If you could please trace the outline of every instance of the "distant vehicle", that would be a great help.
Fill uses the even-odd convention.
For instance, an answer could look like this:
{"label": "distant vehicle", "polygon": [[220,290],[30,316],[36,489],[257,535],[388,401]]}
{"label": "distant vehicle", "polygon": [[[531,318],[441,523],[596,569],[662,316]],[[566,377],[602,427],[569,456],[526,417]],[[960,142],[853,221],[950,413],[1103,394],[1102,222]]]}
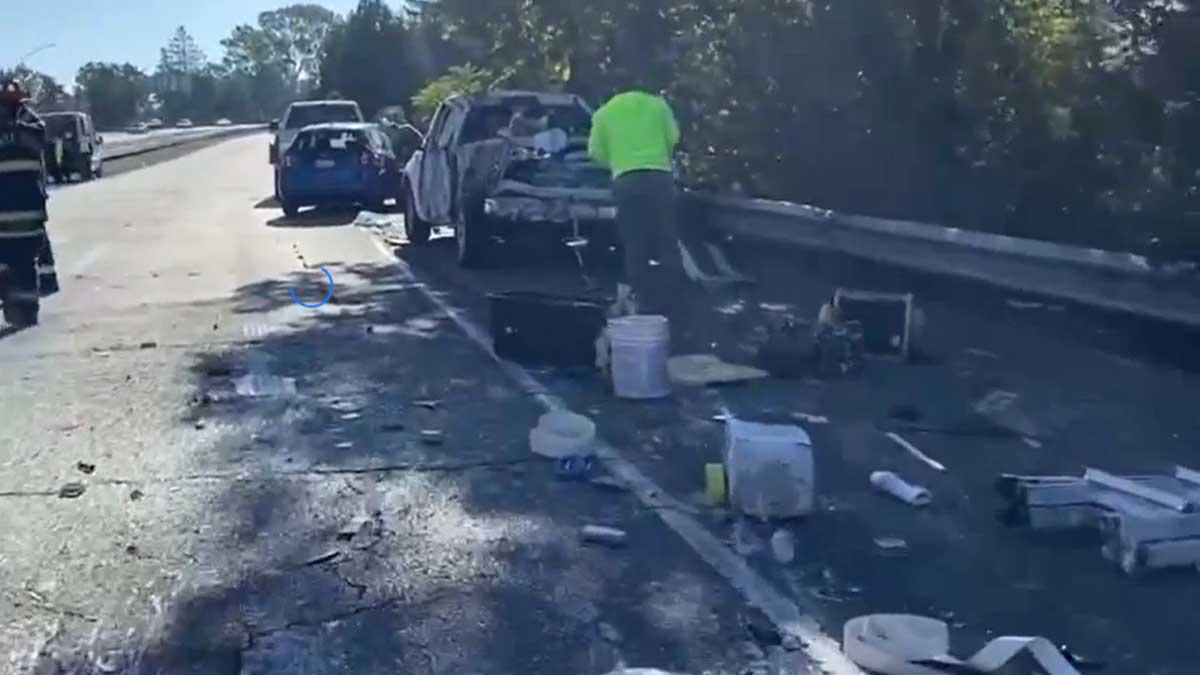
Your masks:
{"label": "distant vehicle", "polygon": [[149,128],[146,123],[134,123],[125,127],[124,132],[131,134],[144,134],[148,132]]}
{"label": "distant vehicle", "polygon": [[176,127],[181,129],[186,128],[192,128],[194,125],[190,119],[186,118],[182,118],[176,122]]}
{"label": "distant vehicle", "polygon": [[146,123],[147,128],[151,130],[155,130],[163,128],[163,123],[161,119],[153,118]]}
{"label": "distant vehicle", "polygon": [[397,196],[399,184],[399,165],[386,135],[375,124],[357,123],[326,123],[307,126],[300,130],[288,145],[277,168],[279,200],[286,216],[295,217],[301,207],[331,204],[362,204],[374,210],[382,210],[386,199]]}
{"label": "distant vehicle", "polygon": [[43,116],[46,127],[47,150],[46,154],[47,170],[59,183],[67,182],[75,172],[85,181],[102,175],[103,169],[102,147],[104,138],[96,133],[92,120],[88,114],[80,112],[54,112]]}
{"label": "distant vehicle", "polygon": [[536,231],[541,237],[560,232],[580,241],[589,231],[613,240],[616,211],[610,171],[589,160],[587,148],[592,112],[582,98],[570,94],[527,92],[496,92],[474,97],[455,96],[444,101],[436,112],[420,149],[408,160],[403,177],[406,229],[412,244],[428,242],[432,226],[451,226],[455,230],[459,265],[469,267],[489,264],[496,239]]}
{"label": "distant vehicle", "polygon": [[232,121],[226,118],[221,118],[215,121],[215,125],[219,127],[226,127],[232,125]]}
{"label": "distant vehicle", "polygon": [[325,123],[361,123],[365,121],[358,104],[354,101],[340,100],[294,102],[289,106],[280,120],[271,120],[270,129],[274,134],[269,150],[269,162],[276,166],[275,177],[275,197],[279,198],[279,178],[278,161],[303,128],[311,125]]}

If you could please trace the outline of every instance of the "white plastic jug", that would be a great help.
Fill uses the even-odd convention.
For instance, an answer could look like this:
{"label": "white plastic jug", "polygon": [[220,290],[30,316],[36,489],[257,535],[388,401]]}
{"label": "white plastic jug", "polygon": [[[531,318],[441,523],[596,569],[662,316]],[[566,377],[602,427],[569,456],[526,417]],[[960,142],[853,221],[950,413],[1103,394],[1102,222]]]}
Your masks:
{"label": "white plastic jug", "polygon": [[810,437],[802,428],[792,425],[775,425],[750,422],[731,418],[726,425],[725,463],[729,486],[730,503],[744,514],[763,519],[796,517],[808,514],[813,510],[815,475]]}
{"label": "white plastic jug", "polygon": [[530,444],[532,451],[536,454],[554,459],[573,457],[589,457],[593,455],[596,435],[595,423],[589,418],[566,411],[554,411],[542,415],[537,426],[530,431]]}
{"label": "white plastic jug", "polygon": [[614,392],[618,398],[633,399],[648,399],[663,398],[670,395],[671,389],[667,366],[669,354],[670,335],[669,322],[666,317],[655,315],[634,315],[609,320],[608,329],[612,353],[611,366]]}

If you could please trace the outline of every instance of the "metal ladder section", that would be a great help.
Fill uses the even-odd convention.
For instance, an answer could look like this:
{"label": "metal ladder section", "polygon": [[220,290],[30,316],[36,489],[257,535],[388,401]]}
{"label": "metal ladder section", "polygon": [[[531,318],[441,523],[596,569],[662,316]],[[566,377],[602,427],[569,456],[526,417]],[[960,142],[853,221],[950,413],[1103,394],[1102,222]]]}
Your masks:
{"label": "metal ladder section", "polygon": [[1008,505],[1002,516],[1007,522],[1037,530],[1049,530],[1094,527],[1101,533],[1103,557],[1119,565],[1126,574],[1134,575],[1149,569],[1194,565],[1200,572],[1200,472],[1180,466],[1170,475],[1119,476],[1089,467],[1082,477],[1002,475],[995,486]]}

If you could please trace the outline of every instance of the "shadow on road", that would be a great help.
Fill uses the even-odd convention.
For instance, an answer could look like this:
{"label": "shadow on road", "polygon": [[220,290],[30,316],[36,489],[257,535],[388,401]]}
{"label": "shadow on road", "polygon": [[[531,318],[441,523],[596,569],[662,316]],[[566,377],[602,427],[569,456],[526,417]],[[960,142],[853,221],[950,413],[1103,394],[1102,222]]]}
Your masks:
{"label": "shadow on road", "polygon": [[[677,542],[662,542],[661,523],[629,494],[556,479],[552,467],[530,455],[527,433],[543,410],[515,386],[391,264],[339,267],[339,303],[253,341],[195,353],[191,372],[196,394],[179,424],[188,429],[199,420],[222,432],[199,469],[208,478],[189,489],[203,491],[205,508],[185,579],[179,582],[160,628],[149,628],[142,646],[114,637],[111,645],[93,645],[88,656],[59,656],[59,662],[94,665],[98,655],[118,651],[137,665],[121,672],[222,674],[366,672],[603,674],[621,662],[699,672],[702,666],[734,672],[745,663],[734,643],[745,638],[734,612],[738,600]],[[241,288],[235,298],[240,307],[263,313],[283,302],[288,287],[302,288],[311,281],[299,273],[289,280]],[[293,377],[298,394],[252,399],[236,395],[238,377]],[[619,526],[630,534],[625,549],[583,546],[577,529],[589,523]]]}
{"label": "shadow on road", "polygon": [[273,209],[277,210],[281,208],[279,201],[273,196],[269,196],[264,198],[254,205],[254,209]]}
{"label": "shadow on road", "polygon": [[336,208],[319,208],[301,211],[296,217],[289,217],[282,215],[266,222],[267,226],[285,228],[308,228],[341,227],[349,225],[353,223],[358,214],[358,210],[352,207]]}

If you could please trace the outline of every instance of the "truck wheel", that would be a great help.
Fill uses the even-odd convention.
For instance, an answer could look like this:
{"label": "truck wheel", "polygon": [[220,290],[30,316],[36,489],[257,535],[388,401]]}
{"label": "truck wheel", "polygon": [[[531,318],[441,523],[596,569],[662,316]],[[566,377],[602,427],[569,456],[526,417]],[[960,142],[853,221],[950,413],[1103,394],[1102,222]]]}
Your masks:
{"label": "truck wheel", "polygon": [[411,187],[406,184],[404,194],[404,213],[406,235],[411,245],[423,245],[429,242],[431,234],[431,224],[421,219],[417,213],[416,206]]}
{"label": "truck wheel", "polygon": [[481,268],[491,263],[494,247],[492,227],[487,215],[483,211],[481,200],[477,205],[470,207],[465,211],[461,222],[455,228],[455,234],[458,252],[458,261],[461,267],[468,268]]}

